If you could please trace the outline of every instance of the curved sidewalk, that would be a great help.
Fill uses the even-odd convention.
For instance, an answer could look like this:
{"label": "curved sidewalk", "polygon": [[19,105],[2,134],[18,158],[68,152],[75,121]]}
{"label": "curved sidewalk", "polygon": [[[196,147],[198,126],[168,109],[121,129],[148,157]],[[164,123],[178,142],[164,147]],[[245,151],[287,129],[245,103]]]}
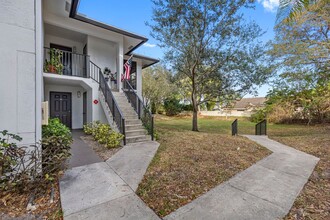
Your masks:
{"label": "curved sidewalk", "polygon": [[159,220],[159,218],[135,193],[136,189],[159,146],[159,143],[150,141],[141,143],[126,145],[106,162],[98,162],[72,168],[66,171],[60,182],[60,192],[63,215],[65,220],[80,220],[84,219],[111,220],[115,220],[119,219],[128,220],[146,219],[151,220]]}
{"label": "curved sidewalk", "polygon": [[178,209],[164,218],[166,220],[181,220],[179,219],[191,220],[204,219],[202,220],[244,219],[259,220],[281,219],[288,213],[300,192],[307,181],[319,159],[315,157],[274,141],[265,136],[260,136],[246,135],[246,137],[271,150],[274,153],[263,159],[247,169],[238,174],[226,182],[214,188],[190,203]]}

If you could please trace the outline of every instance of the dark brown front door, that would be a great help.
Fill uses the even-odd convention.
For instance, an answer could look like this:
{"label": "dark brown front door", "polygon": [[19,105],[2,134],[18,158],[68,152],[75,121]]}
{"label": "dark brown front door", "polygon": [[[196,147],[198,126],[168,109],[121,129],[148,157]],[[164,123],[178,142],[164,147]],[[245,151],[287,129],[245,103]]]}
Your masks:
{"label": "dark brown front door", "polygon": [[67,126],[67,127],[71,128],[71,93],[55,92],[50,92],[50,117],[53,118],[59,118],[61,122]]}

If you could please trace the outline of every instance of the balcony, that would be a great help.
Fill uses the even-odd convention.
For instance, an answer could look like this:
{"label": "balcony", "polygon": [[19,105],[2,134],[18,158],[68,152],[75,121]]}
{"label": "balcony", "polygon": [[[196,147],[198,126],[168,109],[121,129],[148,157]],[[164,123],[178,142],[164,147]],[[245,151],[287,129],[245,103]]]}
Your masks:
{"label": "balcony", "polygon": [[78,77],[91,78],[99,83],[99,74],[102,70],[97,65],[90,61],[89,55],[75,53],[59,49],[52,48],[48,48],[44,47],[44,66],[43,71],[46,73],[58,74],[58,75]]}

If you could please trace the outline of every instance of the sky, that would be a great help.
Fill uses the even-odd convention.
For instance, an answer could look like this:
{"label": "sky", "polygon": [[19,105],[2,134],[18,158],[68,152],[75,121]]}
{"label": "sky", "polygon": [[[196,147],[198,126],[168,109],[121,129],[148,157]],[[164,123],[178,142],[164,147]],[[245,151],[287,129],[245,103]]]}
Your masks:
{"label": "sky", "polygon": [[[78,12],[88,17],[107,24],[147,37],[150,40],[133,52],[162,60],[164,52],[158,45],[157,47],[158,42],[150,36],[151,28],[146,25],[145,22],[150,21],[152,16],[152,9],[153,5],[150,0],[81,0],[79,5]],[[244,9],[243,12],[246,20],[254,20],[266,33],[261,38],[262,41],[266,42],[274,38],[274,34],[273,30],[276,17],[276,12],[279,4],[279,0],[257,0],[255,4],[255,9]],[[265,96],[269,88],[267,84],[258,89],[258,96]],[[246,97],[251,97],[251,95],[247,95]]]}

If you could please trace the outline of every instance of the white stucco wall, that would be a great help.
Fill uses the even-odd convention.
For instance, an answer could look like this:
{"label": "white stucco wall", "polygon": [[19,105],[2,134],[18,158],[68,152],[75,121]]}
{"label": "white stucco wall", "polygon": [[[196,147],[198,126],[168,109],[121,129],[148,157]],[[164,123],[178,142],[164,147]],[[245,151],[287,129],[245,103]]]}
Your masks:
{"label": "white stucco wall", "polygon": [[0,130],[8,130],[12,133],[17,133],[24,139],[21,143],[26,145],[34,143],[39,140],[41,134],[40,113],[41,106],[36,105],[40,103],[41,91],[41,72],[37,73],[37,70],[40,70],[40,62],[37,60],[42,58],[36,56],[36,52],[40,57],[40,46],[41,24],[40,20],[41,0],[2,0],[0,3],[0,45],[1,49],[0,58]]}
{"label": "white stucco wall", "polygon": [[116,43],[91,36],[88,36],[87,45],[87,49],[88,53],[90,56],[90,60],[100,67],[103,71],[105,67],[109,67],[112,72],[118,72],[117,65],[117,49],[118,45]]}

